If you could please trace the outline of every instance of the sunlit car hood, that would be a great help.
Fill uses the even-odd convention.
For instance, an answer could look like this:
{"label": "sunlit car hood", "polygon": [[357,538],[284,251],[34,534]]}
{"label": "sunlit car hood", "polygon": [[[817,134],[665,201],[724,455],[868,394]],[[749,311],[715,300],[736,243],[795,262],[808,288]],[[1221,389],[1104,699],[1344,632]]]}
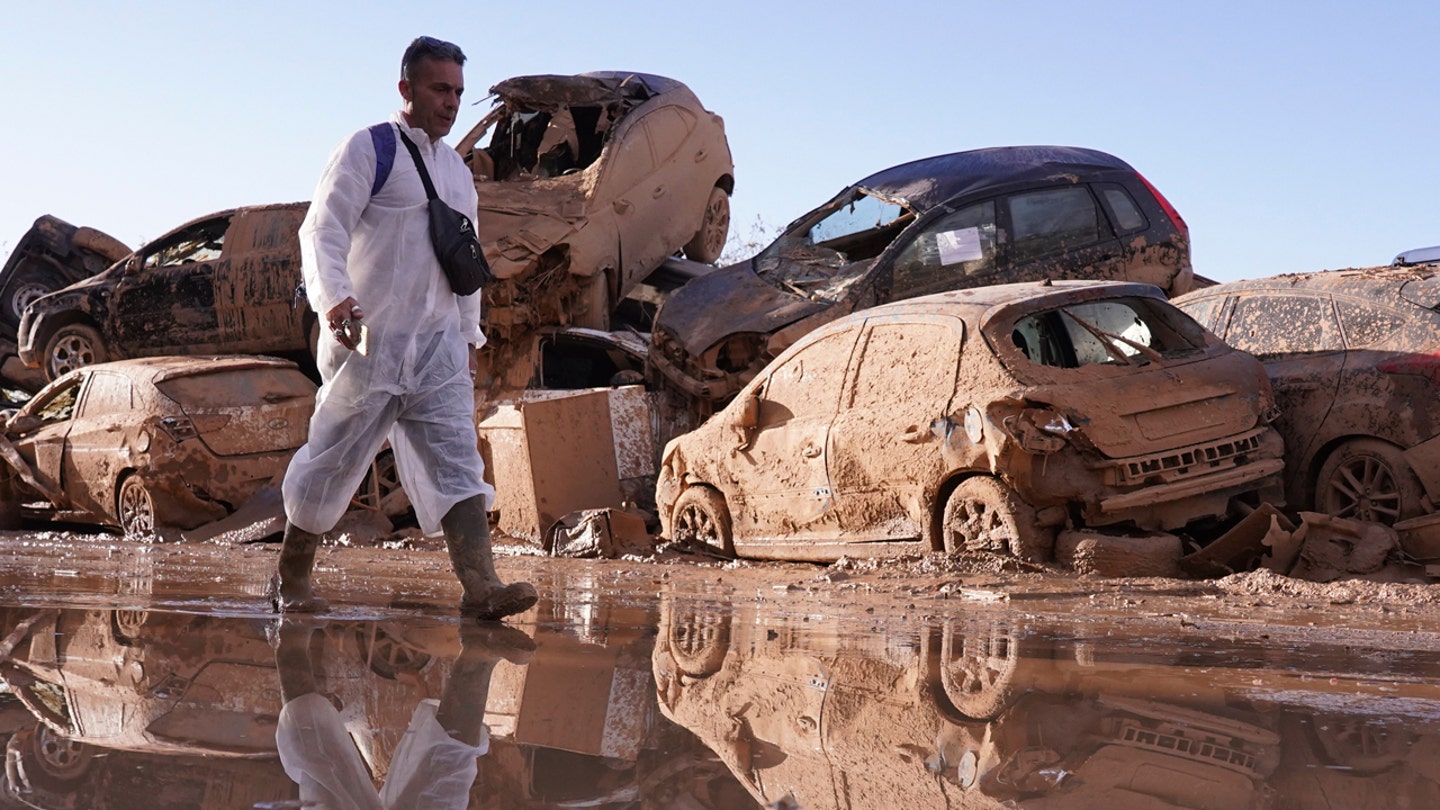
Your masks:
{"label": "sunlit car hood", "polygon": [[698,354],[728,335],[749,332],[769,333],[832,305],[824,301],[814,301],[780,290],[761,279],[751,270],[751,262],[747,260],[693,280],[672,294],[661,310],[657,324],[658,329],[669,329],[692,355]]}

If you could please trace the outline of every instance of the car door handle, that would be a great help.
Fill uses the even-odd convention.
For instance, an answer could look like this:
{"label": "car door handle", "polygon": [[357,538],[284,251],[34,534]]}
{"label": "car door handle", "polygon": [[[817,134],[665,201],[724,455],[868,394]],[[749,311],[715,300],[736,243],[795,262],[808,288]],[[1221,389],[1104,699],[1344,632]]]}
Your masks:
{"label": "car door handle", "polygon": [[912,426],[899,435],[899,440],[906,443],[916,444],[925,442],[932,434],[928,427]]}
{"label": "car door handle", "polygon": [[816,458],[821,454],[821,450],[816,444],[807,444],[802,449],[801,453],[804,458]]}
{"label": "car door handle", "polygon": [[665,194],[665,190],[663,186],[657,186],[652,192],[652,198],[657,199],[661,198]]}
{"label": "car door handle", "polygon": [[633,207],[633,205],[627,201],[622,199],[617,199],[612,204],[613,208],[617,214],[627,214]]}

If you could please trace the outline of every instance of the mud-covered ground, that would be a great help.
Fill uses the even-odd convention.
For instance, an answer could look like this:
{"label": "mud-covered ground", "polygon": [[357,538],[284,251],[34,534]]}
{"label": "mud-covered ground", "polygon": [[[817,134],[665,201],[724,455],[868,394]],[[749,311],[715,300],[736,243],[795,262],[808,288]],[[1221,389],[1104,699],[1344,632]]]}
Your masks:
{"label": "mud-covered ground", "polygon": [[[877,618],[922,618],[987,608],[1032,615],[1088,615],[1117,623],[1158,622],[1192,633],[1208,624],[1277,624],[1316,642],[1353,631],[1387,633],[1440,630],[1440,585],[1353,580],[1319,583],[1279,576],[1263,570],[1207,580],[1081,576],[996,555],[957,559],[942,554],[887,560],[841,560],[831,565],[724,560],[663,545],[649,556],[631,555],[618,559],[550,558],[532,546],[496,546],[497,566],[503,578],[538,580],[584,573],[618,599],[647,598],[662,589],[709,593],[736,603],[758,602],[805,611],[819,609],[866,613]],[[264,603],[263,588],[274,566],[279,544],[150,544],[130,542],[113,535],[57,531],[0,532],[0,575],[24,583],[22,596],[29,603],[66,602],[73,593],[95,600],[108,592],[123,600],[150,599],[166,603]],[[459,590],[440,539],[393,536],[378,540],[348,535],[321,548],[316,565],[316,585],[337,611],[402,605],[444,612],[459,599]]]}

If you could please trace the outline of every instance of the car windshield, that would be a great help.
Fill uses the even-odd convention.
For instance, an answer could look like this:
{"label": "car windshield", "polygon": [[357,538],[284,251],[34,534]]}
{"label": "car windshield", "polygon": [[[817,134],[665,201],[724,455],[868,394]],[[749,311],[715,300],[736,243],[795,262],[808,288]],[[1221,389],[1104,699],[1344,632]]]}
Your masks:
{"label": "car windshield", "polygon": [[913,209],[858,188],[842,195],[793,226],[756,257],[754,265],[758,275],[774,286],[811,299],[838,300],[880,254],[915,217]]}
{"label": "car windshield", "polygon": [[1205,342],[1201,328],[1173,306],[1152,299],[1126,298],[1072,304],[1021,317],[1012,327],[1010,341],[1030,363],[1060,368],[1076,368],[1089,365],[1141,365],[1194,354],[1204,350]]}

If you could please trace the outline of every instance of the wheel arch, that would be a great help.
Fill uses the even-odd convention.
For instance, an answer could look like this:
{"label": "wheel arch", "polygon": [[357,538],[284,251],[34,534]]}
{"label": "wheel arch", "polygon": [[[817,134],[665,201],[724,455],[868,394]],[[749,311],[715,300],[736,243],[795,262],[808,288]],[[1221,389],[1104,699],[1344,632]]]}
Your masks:
{"label": "wheel arch", "polygon": [[945,508],[950,496],[963,481],[979,476],[993,476],[989,471],[974,469],[963,469],[951,472],[939,485],[930,501],[930,506],[928,520],[925,526],[926,536],[922,537],[922,545],[934,552],[943,551],[943,525]]}

